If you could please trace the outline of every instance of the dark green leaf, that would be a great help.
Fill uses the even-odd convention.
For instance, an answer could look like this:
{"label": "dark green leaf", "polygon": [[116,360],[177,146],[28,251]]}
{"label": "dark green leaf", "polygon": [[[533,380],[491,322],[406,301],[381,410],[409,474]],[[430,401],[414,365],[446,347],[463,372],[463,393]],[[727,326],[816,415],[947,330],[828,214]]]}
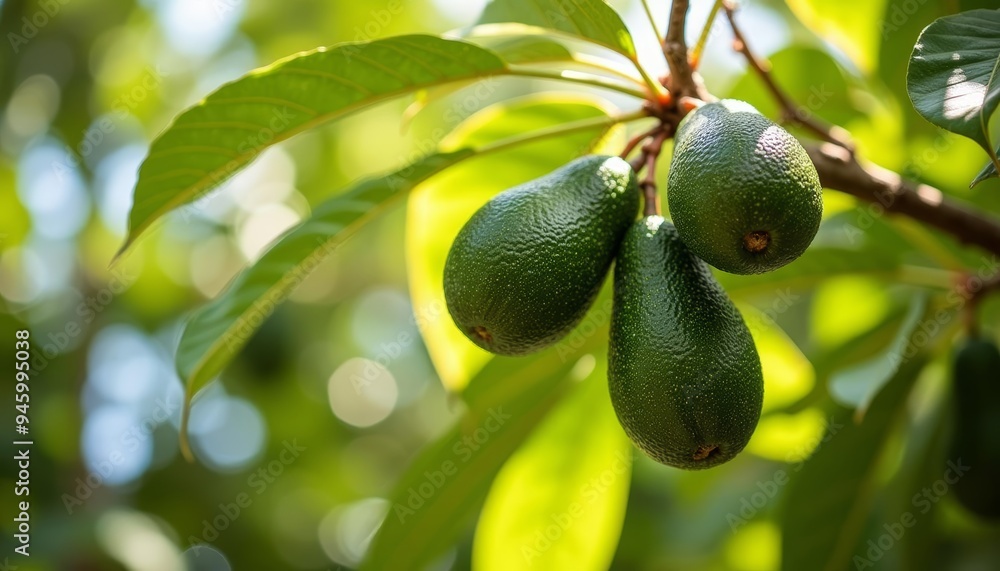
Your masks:
{"label": "dark green leaf", "polygon": [[286,58],[221,87],[198,104],[181,114],[152,144],[140,171],[129,222],[130,228],[123,251],[158,217],[206,194],[254,160],[264,149],[320,124],[396,96],[439,85],[506,73],[506,65],[495,53],[466,42],[421,35],[409,35],[324,48]]}
{"label": "dark green leaf", "polygon": [[551,30],[582,39],[604,46],[620,53],[633,60],[637,57],[632,38],[620,17],[611,7],[601,0],[493,0],[484,10],[477,25],[487,24],[518,23]]}
{"label": "dark green leaf", "polygon": [[922,351],[906,362],[873,401],[863,422],[855,425],[850,409],[837,408],[825,440],[805,463],[792,467],[792,480],[788,485],[782,522],[782,569],[793,571],[804,569],[821,569],[825,571],[840,571],[854,567],[852,561],[873,500],[879,461],[885,451],[891,429],[905,411],[905,403],[916,378],[926,360]]}
{"label": "dark green leaf", "polygon": [[[974,187],[981,182],[988,179],[998,177],[998,172],[996,164],[990,161],[984,167],[977,175],[970,184],[970,188]],[[1000,153],[999,149],[997,153]]]}
{"label": "dark green leaf", "polygon": [[990,118],[1000,103],[1000,10],[980,9],[940,18],[923,30],[914,47],[907,74],[907,87],[910,98],[918,113],[933,124],[976,141],[985,149],[993,161],[997,160],[990,138],[988,126]]}
{"label": "dark green leaf", "polygon": [[[470,410],[451,430],[419,454],[390,496],[390,508],[361,568],[368,570],[399,569],[419,569],[439,555],[465,530],[486,496],[492,481],[501,467],[572,385],[566,381],[575,365],[575,360],[563,361],[557,351],[550,350],[525,358],[496,357],[473,379],[464,395]],[[598,344],[596,334],[588,340],[586,351]]]}

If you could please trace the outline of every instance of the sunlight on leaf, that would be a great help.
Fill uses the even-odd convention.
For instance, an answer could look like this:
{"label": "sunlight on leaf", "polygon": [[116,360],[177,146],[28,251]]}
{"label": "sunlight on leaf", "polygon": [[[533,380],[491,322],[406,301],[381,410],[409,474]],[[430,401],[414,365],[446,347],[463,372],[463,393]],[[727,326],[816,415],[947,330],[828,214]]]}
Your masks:
{"label": "sunlight on leaf", "polygon": [[509,460],[495,480],[480,517],[473,546],[473,565],[481,571],[531,569],[579,571],[607,569],[615,550],[623,521],[630,482],[632,447],[618,423],[608,397],[606,381],[606,361],[600,360],[592,371],[553,412],[525,444]]}
{"label": "sunlight on leaf", "polygon": [[825,39],[830,41],[851,58],[861,71],[868,73],[873,72],[878,61],[878,55],[881,38],[881,29],[882,15],[888,0],[878,0],[847,2],[831,2],[827,0],[788,0],[788,5],[797,18],[810,29]]}
{"label": "sunlight on leaf", "polygon": [[780,555],[780,531],[772,521],[753,521],[742,528],[725,544],[725,559],[729,569],[733,571],[772,571],[778,567]]}
{"label": "sunlight on leaf", "polygon": [[818,345],[825,348],[836,346],[869,329],[879,322],[889,313],[891,300],[883,285],[877,281],[862,277],[848,276],[828,280],[817,288],[813,303],[811,320],[811,335]]}
{"label": "sunlight on leaf", "polygon": [[795,344],[774,322],[771,316],[757,309],[738,304],[751,332],[760,357],[764,381],[764,392],[763,413],[786,406],[799,400],[811,391],[815,383],[815,372],[811,364]]}
{"label": "sunlight on leaf", "polygon": [[775,461],[796,463],[808,458],[820,443],[826,426],[826,419],[821,411],[814,407],[794,414],[773,413],[762,417],[746,449],[755,455]]}

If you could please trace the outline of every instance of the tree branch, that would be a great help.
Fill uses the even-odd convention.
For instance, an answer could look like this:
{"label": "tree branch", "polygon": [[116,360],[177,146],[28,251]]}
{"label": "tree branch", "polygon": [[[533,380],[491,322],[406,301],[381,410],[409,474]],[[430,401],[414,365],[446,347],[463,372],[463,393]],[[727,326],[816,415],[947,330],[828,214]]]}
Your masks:
{"label": "tree branch", "polygon": [[750,66],[762,80],[766,87],[781,109],[783,122],[790,122],[795,123],[805,128],[824,141],[838,145],[853,152],[854,148],[848,134],[844,129],[826,124],[803,113],[799,107],[777,84],[770,72],[771,68],[770,63],[756,56],[750,49],[741,30],[735,20],[735,7],[728,1],[722,4],[734,36],[734,48],[744,56]]}
{"label": "tree branch", "polygon": [[1000,220],[973,209],[947,197],[937,188],[904,180],[899,174],[874,165],[862,166],[849,151],[829,143],[820,145],[807,145],[806,149],[817,169],[823,187],[844,192],[858,198],[881,206],[886,212],[905,215],[952,235],[962,243],[976,246],[1000,256]]}
{"label": "tree branch", "polygon": [[673,0],[666,35],[663,44],[663,51],[669,67],[670,71],[668,88],[676,100],[684,96],[697,96],[699,91],[688,59],[688,50],[684,34],[687,14],[689,4],[688,0]]}

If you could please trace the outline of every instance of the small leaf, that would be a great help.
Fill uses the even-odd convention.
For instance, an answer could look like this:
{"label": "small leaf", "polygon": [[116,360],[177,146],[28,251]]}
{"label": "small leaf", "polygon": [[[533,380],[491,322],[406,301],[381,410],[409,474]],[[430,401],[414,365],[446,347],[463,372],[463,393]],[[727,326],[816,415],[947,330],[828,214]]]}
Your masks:
{"label": "small leaf", "polygon": [[484,10],[477,24],[519,23],[555,31],[601,45],[622,54],[632,60],[637,59],[633,40],[624,23],[616,11],[601,0],[493,0]]}
{"label": "small leaf", "polygon": [[856,416],[862,419],[873,398],[896,372],[901,364],[910,341],[917,327],[923,323],[927,312],[928,300],[926,294],[918,293],[912,299],[895,337],[885,351],[865,361],[834,373],[830,378],[829,385],[831,396],[843,405],[856,409]]}
{"label": "small leaf", "polygon": [[220,296],[199,310],[186,325],[179,344],[176,360],[178,371],[187,383],[187,393],[189,398],[214,378],[239,351],[268,315],[341,243],[395,200],[403,196],[416,185],[437,173],[476,154],[473,149],[467,148],[448,153],[433,154],[387,176],[363,180],[345,193],[335,196],[319,206],[306,221],[279,239],[258,262],[238,276]]}
{"label": "small leaf", "polygon": [[444,84],[507,73],[506,65],[495,53],[466,42],[421,35],[410,35],[323,48],[286,58],[221,87],[198,104],[182,113],[152,144],[140,170],[129,220],[129,233],[122,252],[159,217],[206,194],[246,166],[266,148],[316,126],[393,97]]}
{"label": "small leaf", "polygon": [[572,392],[508,461],[495,479],[480,516],[473,545],[473,567],[481,571],[548,570],[597,571],[609,568],[621,531],[630,483],[632,447],[617,421],[608,397],[605,362],[598,362],[587,379],[577,385]]}
{"label": "small leaf", "polygon": [[834,414],[826,435],[814,454],[805,463],[791,466],[792,477],[784,499],[785,510],[782,517],[782,569],[793,571],[804,569],[822,569],[826,571],[838,571],[855,567],[852,562],[874,498],[879,462],[886,450],[892,428],[905,412],[907,397],[926,359],[922,351],[901,367],[893,378],[874,399],[862,424],[854,424],[851,410],[841,408]]}
{"label": "small leaf", "polygon": [[[472,516],[479,508],[497,472],[571,386],[567,381],[576,361],[563,362],[556,350],[548,350],[525,358],[496,357],[472,380],[464,395],[469,411],[453,428],[419,454],[390,496],[391,506],[360,569],[367,570],[400,569],[419,569],[446,550],[469,525]],[[599,344],[598,335],[590,337],[584,350],[591,350]]]}
{"label": "small leaf", "polygon": [[[971,189],[981,182],[988,179],[998,177],[998,171],[995,162],[989,161],[977,175],[970,184]],[[998,149],[998,154],[1000,154],[1000,149]]]}
{"label": "small leaf", "polygon": [[981,145],[996,164],[997,160],[990,138],[988,126],[990,118],[1000,102],[1000,10],[978,9],[940,18],[923,30],[913,50],[907,74],[907,89],[911,100],[918,113],[933,124],[955,133],[969,138]]}

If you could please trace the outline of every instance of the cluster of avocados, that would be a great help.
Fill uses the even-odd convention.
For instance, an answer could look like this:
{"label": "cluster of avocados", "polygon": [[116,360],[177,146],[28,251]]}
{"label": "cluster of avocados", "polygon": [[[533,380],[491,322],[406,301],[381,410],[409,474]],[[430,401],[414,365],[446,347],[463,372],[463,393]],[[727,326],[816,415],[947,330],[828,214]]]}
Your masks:
{"label": "cluster of avocados", "polygon": [[822,215],[821,186],[815,169],[799,141],[744,102],[725,100],[703,105],[687,115],[678,126],[668,181],[668,201],[673,223],[656,214],[637,218],[640,199],[637,176],[628,162],[619,157],[591,155],[576,160],[547,175],[498,194],[470,218],[453,243],[444,271],[444,288],[448,309],[458,327],[477,345],[499,355],[522,355],[548,347],[568,334],[589,309],[615,259],[613,313],[611,322],[608,378],[611,399],[620,423],[635,445],[660,463],[686,469],[708,468],[730,460],[746,446],[760,417],[764,383],[757,349],[742,316],[711,273],[708,263],[728,273],[751,274],[774,270],[797,258],[815,237]]}

